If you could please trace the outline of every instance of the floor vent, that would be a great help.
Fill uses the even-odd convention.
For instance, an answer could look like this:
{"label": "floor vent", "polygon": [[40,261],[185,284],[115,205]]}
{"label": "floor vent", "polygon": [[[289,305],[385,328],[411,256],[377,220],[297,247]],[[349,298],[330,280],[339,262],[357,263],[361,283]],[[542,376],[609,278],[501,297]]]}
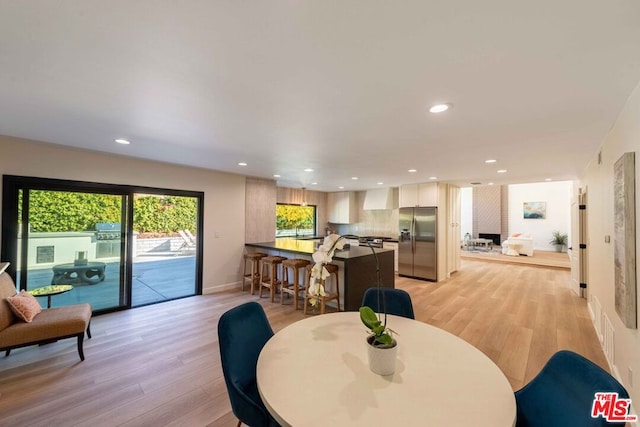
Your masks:
{"label": "floor vent", "polygon": [[614,364],[614,329],[607,315],[603,313],[602,317],[603,321],[603,348],[605,355],[608,360],[610,365],[613,366]]}

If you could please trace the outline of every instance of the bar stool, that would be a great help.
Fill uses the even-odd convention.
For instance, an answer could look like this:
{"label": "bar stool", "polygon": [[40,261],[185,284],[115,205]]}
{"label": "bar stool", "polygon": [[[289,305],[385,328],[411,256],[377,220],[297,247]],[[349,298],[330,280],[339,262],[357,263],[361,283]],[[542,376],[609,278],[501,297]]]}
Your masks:
{"label": "bar stool", "polygon": [[[260,259],[260,273],[259,292],[259,296],[261,299],[263,287],[270,288],[270,298],[271,302],[275,302],[275,293],[282,280],[278,280],[278,268],[287,257],[275,256],[268,256]],[[264,273],[266,268],[266,274]]]}
{"label": "bar stool", "polygon": [[[252,296],[254,293],[254,288],[260,278],[259,269],[259,260],[267,256],[267,254],[259,252],[253,253],[245,253],[244,256],[243,277],[242,288],[243,292],[246,283],[249,279],[250,285],[250,290]],[[250,272],[247,271],[247,261],[250,261]]]}
{"label": "bar stool", "polygon": [[[341,311],[340,303],[339,284],[338,273],[339,269],[338,265],[332,264],[326,264],[325,267],[330,274],[329,278],[333,278],[336,280],[331,280],[334,286],[330,288],[326,283],[326,279],[322,281],[325,288],[325,296],[318,296],[317,298],[320,303],[320,314],[325,314],[326,310],[326,302],[333,300],[337,300],[337,305],[338,311]],[[304,314],[307,313],[308,302],[311,298],[308,291],[309,289],[311,278],[311,271],[314,265],[315,264],[310,264],[306,267],[307,271],[306,284],[304,298]]]}
{"label": "bar stool", "polygon": [[[300,292],[304,292],[305,290],[304,273],[300,281],[300,273],[306,266],[310,264],[309,260],[299,259],[287,259],[282,262],[283,274],[282,283],[280,289],[281,293],[280,303],[284,304],[284,294],[293,295],[295,310],[298,310],[298,297]],[[292,281],[289,280],[289,269],[292,269],[293,275]]]}

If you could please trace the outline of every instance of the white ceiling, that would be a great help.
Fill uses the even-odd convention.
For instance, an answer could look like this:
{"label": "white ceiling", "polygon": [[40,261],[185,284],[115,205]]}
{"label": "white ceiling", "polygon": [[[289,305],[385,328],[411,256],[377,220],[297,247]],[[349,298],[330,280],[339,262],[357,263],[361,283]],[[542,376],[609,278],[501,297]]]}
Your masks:
{"label": "white ceiling", "polygon": [[[630,94],[640,81],[640,4],[637,0],[485,1],[292,0],[214,1],[125,0],[111,1],[86,0],[32,1],[0,0],[0,134],[265,178],[280,174],[279,185],[330,191],[374,188],[380,180],[386,186],[425,181],[430,177],[467,186],[472,181],[506,183],[577,179],[598,149]],[[453,109],[437,116],[426,111],[430,105],[442,102],[453,103]],[[113,142],[117,138],[128,138],[133,144],[124,147]],[[489,157],[499,161],[491,166],[484,163]]]}

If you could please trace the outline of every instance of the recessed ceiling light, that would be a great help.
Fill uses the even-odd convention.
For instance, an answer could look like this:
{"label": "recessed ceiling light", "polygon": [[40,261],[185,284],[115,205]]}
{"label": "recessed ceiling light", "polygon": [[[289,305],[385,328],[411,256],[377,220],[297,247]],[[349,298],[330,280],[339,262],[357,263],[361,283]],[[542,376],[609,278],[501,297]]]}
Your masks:
{"label": "recessed ceiling light", "polygon": [[428,178],[431,180],[435,180],[438,178],[434,176],[432,176]]}
{"label": "recessed ceiling light", "polygon": [[498,170],[497,173],[505,173],[508,171],[505,169],[500,169],[502,170]]}
{"label": "recessed ceiling light", "polygon": [[487,159],[489,160],[485,160],[485,163],[494,163],[498,160],[492,159]]}
{"label": "recessed ceiling light", "polygon": [[238,166],[247,166],[247,163],[245,162],[238,162],[238,164],[237,162]]}
{"label": "recessed ceiling light", "polygon": [[305,172],[313,172],[313,169],[309,168],[304,169]]}
{"label": "recessed ceiling light", "polygon": [[489,182],[488,185],[491,186],[495,184],[493,182]]}
{"label": "recessed ceiling light", "polygon": [[131,142],[125,139],[115,139],[115,142],[121,144],[125,145],[129,145],[130,143]]}
{"label": "recessed ceiling light", "polygon": [[344,189],[344,186],[340,186],[337,188],[341,189]]}
{"label": "recessed ceiling light", "polygon": [[273,177],[278,178],[280,178],[282,176],[278,174],[274,174]]}
{"label": "recessed ceiling light", "polygon": [[319,183],[315,182],[312,182],[311,185],[316,185]]}
{"label": "recessed ceiling light", "polygon": [[358,180],[358,178],[359,177],[355,176],[350,179],[354,180]]}
{"label": "recessed ceiling light", "polygon": [[379,185],[383,185],[385,183],[381,182],[376,183]]}
{"label": "recessed ceiling light", "polygon": [[546,182],[551,181],[553,180],[550,178],[546,178],[545,181],[548,181]]}
{"label": "recessed ceiling light", "polygon": [[450,108],[450,104],[437,104],[430,107],[429,111],[432,113],[440,113],[446,111]]}
{"label": "recessed ceiling light", "polygon": [[410,173],[414,173],[418,171],[415,169],[409,169],[408,172]]}

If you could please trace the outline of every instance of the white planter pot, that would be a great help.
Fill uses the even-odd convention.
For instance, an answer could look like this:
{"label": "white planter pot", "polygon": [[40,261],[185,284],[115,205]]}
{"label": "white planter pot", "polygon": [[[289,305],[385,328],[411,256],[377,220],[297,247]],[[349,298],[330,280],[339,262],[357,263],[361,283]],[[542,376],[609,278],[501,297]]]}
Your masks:
{"label": "white planter pot", "polygon": [[367,338],[367,342],[369,365],[371,371],[379,375],[392,375],[395,371],[398,347],[397,342],[394,340],[395,345],[390,348],[381,348],[375,347],[368,342],[373,341],[372,336]]}

